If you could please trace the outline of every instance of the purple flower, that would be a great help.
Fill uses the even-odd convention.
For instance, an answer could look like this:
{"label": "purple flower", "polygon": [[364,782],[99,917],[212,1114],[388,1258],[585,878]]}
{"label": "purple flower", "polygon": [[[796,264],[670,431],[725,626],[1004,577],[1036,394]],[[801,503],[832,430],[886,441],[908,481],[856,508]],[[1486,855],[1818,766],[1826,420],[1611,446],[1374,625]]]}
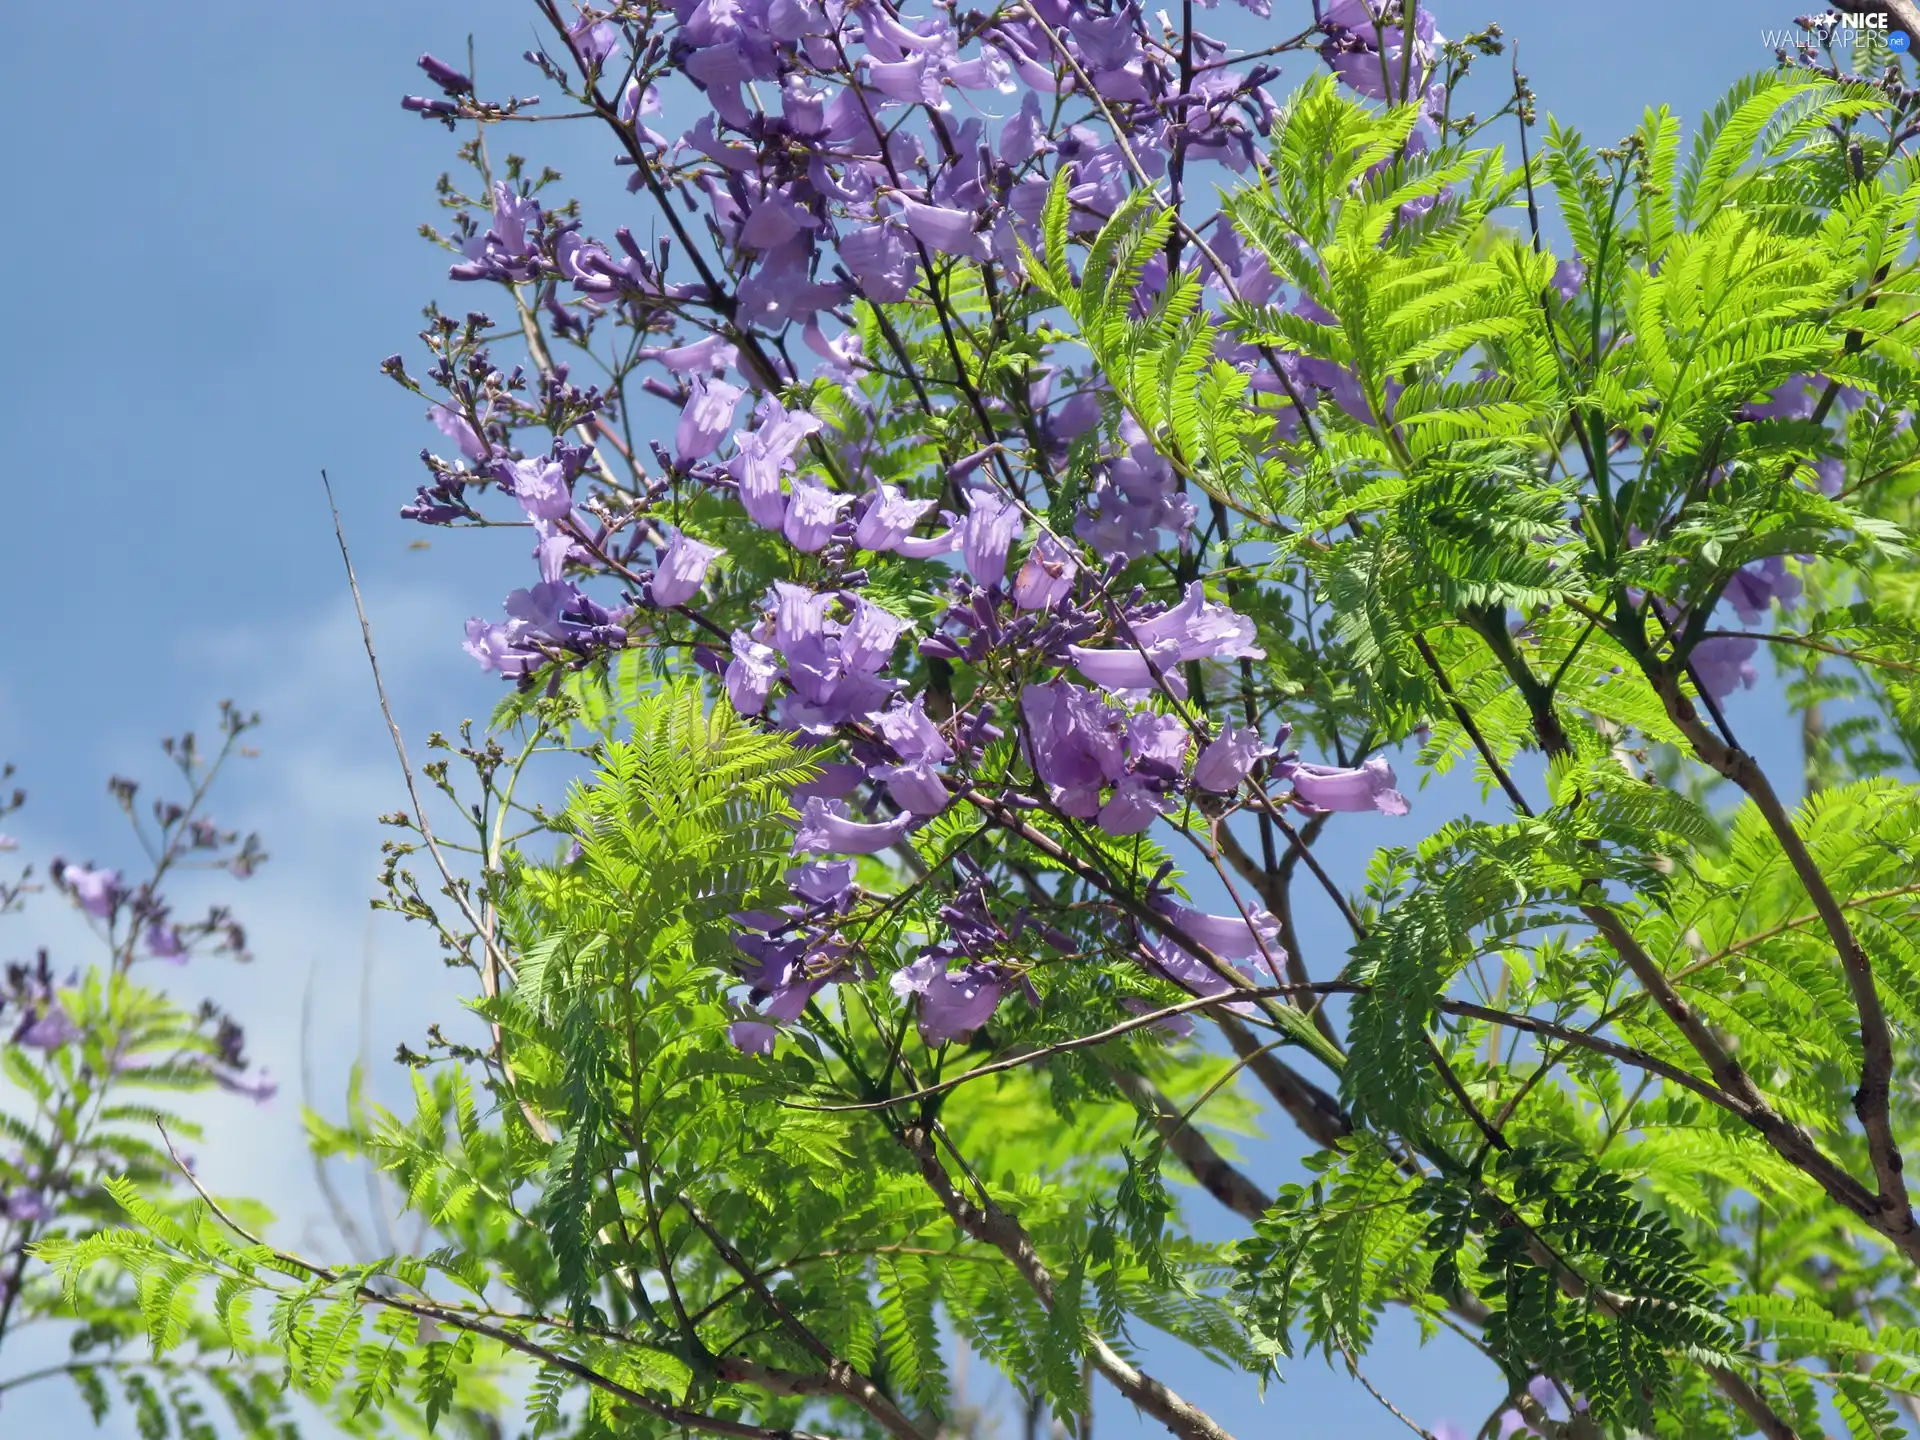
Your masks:
{"label": "purple flower", "polygon": [[14,851],[18,849],[19,841],[14,837],[0,832],[0,852]]}
{"label": "purple flower", "polygon": [[906,299],[918,277],[919,265],[917,257],[894,224],[881,222],[843,236],[837,248],[838,258],[848,273],[852,275],[864,298],[873,303],[897,303]]}
{"label": "purple flower", "polygon": [[[1381,18],[1390,7],[1386,0],[1330,0],[1322,12],[1322,26],[1333,36],[1321,52],[1342,83],[1371,98],[1387,98],[1391,89],[1396,99],[1408,99],[1426,87],[1428,68],[1441,37],[1435,31],[1432,14],[1423,7],[1413,6],[1411,16],[1386,21]],[[1403,48],[1412,40],[1412,62],[1407,75],[1407,95],[1399,95],[1403,61]]]}
{"label": "purple flower", "polygon": [[1104,690],[1124,692],[1153,690],[1161,680],[1176,698],[1184,699],[1187,692],[1184,678],[1178,674],[1176,667],[1180,659],[1178,643],[1172,640],[1163,640],[1147,647],[1145,652],[1132,648],[1101,649],[1069,644],[1067,651],[1076,667]]}
{"label": "purple flower", "polygon": [[244,1075],[217,1069],[212,1072],[212,1077],[219,1087],[231,1093],[247,1096],[263,1106],[277,1095],[278,1084],[264,1068],[251,1078]]}
{"label": "purple flower", "polygon": [[454,442],[463,456],[474,461],[485,459],[490,452],[473,427],[463,415],[447,406],[435,403],[430,409],[429,416],[433,423],[446,437]]}
{"label": "purple flower", "polygon": [[571,481],[565,466],[558,460],[540,456],[497,464],[496,473],[504,486],[518,500],[530,518],[551,522],[560,520],[572,513]]}
{"label": "purple flower", "polygon": [[[1195,514],[1191,503],[1181,491],[1171,466],[1130,418],[1122,422],[1122,437],[1129,445],[1127,452],[1102,464],[1088,498],[1089,508],[1075,520],[1074,532],[1104,559],[1137,559],[1161,547],[1160,530],[1183,532],[1191,525]],[[1071,418],[1074,424],[1081,418],[1066,414],[1077,404],[1086,420],[1099,420],[1098,398],[1084,391],[1064,408],[1054,427],[1059,433]]]}
{"label": "purple flower", "polygon": [[[1143,933],[1140,938],[1147,969],[1196,996],[1214,996],[1226,994],[1234,988],[1233,984],[1184,948],[1155,934]],[[1235,1005],[1236,1012],[1251,1009],[1250,1005]]]}
{"label": "purple flower", "polygon": [[742,1053],[767,1055],[772,1053],[778,1033],[776,1026],[757,1021],[737,1020],[729,1024],[727,1031],[730,1042]]}
{"label": "purple flower", "polygon": [[736,453],[728,468],[738,484],[740,497],[751,518],[764,529],[779,531],[783,526],[787,502],[781,488],[781,477],[792,468],[795,453],[805,438],[819,430],[821,422],[807,411],[790,412],[770,395],[756,407],[757,429],[736,437]]}
{"label": "purple flower", "polygon": [[821,308],[830,306],[845,298],[845,285],[817,283],[810,278],[814,252],[812,235],[802,235],[764,252],[757,267],[737,288],[740,315],[773,330],[789,321],[802,322]]}
{"label": "purple flower", "polygon": [[740,388],[719,380],[697,375],[690,382],[691,395],[680,415],[675,434],[675,455],[682,465],[709,456],[717,449],[731,426],[735,408],[743,392]]}
{"label": "purple flower", "polygon": [[1045,684],[1028,686],[1022,691],[1021,703],[1031,762],[1039,779],[1048,786],[1054,803],[1064,814],[1090,820],[1100,812],[1102,787],[1125,776],[1126,712],[1103,702],[1095,692],[1060,679]]}
{"label": "purple flower", "polygon": [[990,1019],[1007,990],[1009,976],[998,964],[975,961],[949,973],[944,957],[929,954],[896,972],[889,983],[899,997],[919,996],[919,1029],[928,1044],[942,1044],[966,1036]]}
{"label": "purple flower", "polygon": [[871,493],[856,523],[853,540],[860,548],[874,552],[895,551],[913,527],[936,505],[934,500],[911,500],[897,487],[883,484]]}
{"label": "purple flower", "polygon": [[60,1048],[79,1038],[80,1033],[59,998],[51,997],[28,1006],[11,1038],[12,1043],[49,1051]]}
{"label": "purple flower", "polygon": [[1163,786],[1177,782],[1184,770],[1190,739],[1187,727],[1175,716],[1142,711],[1133,715],[1128,719],[1126,745],[1132,771]]}
{"label": "purple flower", "polygon": [[794,481],[783,523],[783,533],[791,544],[803,553],[815,553],[827,546],[840,513],[858,497],[833,492],[819,481],[809,476],[797,476]]}
{"label": "purple flower", "polygon": [[916,696],[909,702],[896,701],[894,706],[877,717],[876,725],[884,739],[902,759],[942,762],[952,759],[953,751],[934,723],[925,713],[923,697]]}
{"label": "purple flower", "polygon": [[1724,636],[1706,639],[1695,645],[1688,658],[1698,682],[1705,693],[1717,703],[1723,701],[1739,688],[1752,689],[1757,682],[1757,671],[1752,662],[1758,648],[1758,641],[1749,637]]}
{"label": "purple flower", "polygon": [[1725,592],[1744,624],[1751,625],[1758,623],[1774,602],[1778,600],[1783,609],[1801,594],[1802,587],[1800,578],[1787,570],[1784,557],[1775,554],[1743,567],[1734,574]]}
{"label": "purple flower", "polygon": [[[1186,1038],[1194,1034],[1195,1024],[1189,1015],[1181,1014],[1159,1018],[1149,1028],[1169,1033],[1180,1038]],[[1123,996],[1120,1001],[1121,1007],[1136,1016],[1150,1014],[1161,1008],[1137,996]]]}
{"label": "purple flower", "polygon": [[870,824],[853,821],[846,815],[844,803],[816,798],[808,799],[793,845],[793,854],[814,853],[846,855],[878,853],[899,842],[916,821],[917,816],[906,814],[885,822]]}
{"label": "purple flower", "polygon": [[1295,803],[1305,811],[1358,812],[1373,810],[1393,816],[1409,814],[1409,803],[1395,787],[1395,774],[1386,758],[1375,756],[1356,768],[1331,767],[1285,758],[1275,769],[1280,778],[1292,782]]}
{"label": "purple flower", "polygon": [[811,862],[788,869],[785,877],[790,888],[803,899],[819,905],[833,904],[846,895],[853,883],[856,862],[852,860]]}
{"label": "purple flower", "polygon": [[774,598],[774,644],[779,650],[790,655],[810,643],[819,644],[829,632],[837,633],[837,625],[828,617],[834,603],[834,595],[817,593],[802,585],[776,581],[772,587]]}
{"label": "purple flower", "polygon": [[583,64],[591,71],[599,70],[617,46],[620,34],[618,27],[604,21],[596,22],[589,17],[583,17],[567,30],[568,37]]}
{"label": "purple flower", "polygon": [[1158,818],[1168,812],[1169,804],[1164,795],[1139,778],[1129,774],[1117,784],[1112,795],[1097,812],[1096,822],[1104,832],[1114,835],[1128,835],[1142,833]]}
{"label": "purple flower", "polygon": [[945,254],[984,262],[991,256],[987,238],[975,231],[975,215],[970,211],[921,203],[902,197],[903,219],[908,229],[928,248]]}
{"label": "purple flower", "polygon": [[1208,914],[1181,905],[1161,892],[1149,897],[1150,907],[1177,926],[1190,939],[1223,959],[1242,960],[1261,958],[1282,959],[1286,953],[1278,943],[1280,924],[1277,918],[1265,910],[1254,910],[1250,916]]}
{"label": "purple flower", "polygon": [[155,958],[178,964],[187,960],[187,950],[174,926],[158,921],[149,925],[145,935],[145,942],[149,954]]}
{"label": "purple flower", "polygon": [[830,800],[847,798],[855,793],[865,778],[864,772],[859,766],[843,762],[829,762],[819,766],[820,773],[813,779],[795,786],[791,794],[791,802],[796,809],[803,809],[808,800],[815,796]]}
{"label": "purple flower", "polygon": [[1587,273],[1585,264],[1578,256],[1557,263],[1550,285],[1563,301],[1571,301],[1584,285]]}
{"label": "purple flower", "polygon": [[660,557],[655,573],[649,584],[649,598],[658,607],[669,608],[683,604],[699,592],[712,561],[724,552],[719,547],[708,545],[677,531]]}
{"label": "purple flower", "polygon": [[1273,749],[1265,744],[1255,729],[1228,724],[1202,751],[1194,766],[1192,781],[1199,788],[1223,794],[1235,792],[1258,761],[1273,754]]}
{"label": "purple flower", "polygon": [[647,348],[639,352],[641,358],[658,360],[673,374],[686,375],[707,372],[717,376],[723,374],[737,362],[737,347],[719,334],[711,334],[685,345],[664,349]]}
{"label": "purple flower", "polygon": [[1213,658],[1263,658],[1265,652],[1254,644],[1255,628],[1252,621],[1226,607],[1207,601],[1201,581],[1190,584],[1179,603],[1148,619],[1129,619],[1133,635],[1142,646],[1150,648],[1168,640],[1177,643],[1179,661]]}
{"label": "purple flower", "polygon": [[118,871],[72,866],[64,866],[60,878],[86,913],[100,919],[111,919],[122,897],[121,877]]}
{"label": "purple flower", "polygon": [[37,1190],[20,1189],[7,1193],[0,1200],[0,1216],[10,1221],[36,1223],[49,1219],[54,1211],[45,1196]]}
{"label": "purple flower", "polygon": [[1011,545],[1024,528],[1018,505],[985,490],[972,490],[967,495],[969,511],[962,530],[962,551],[968,571],[979,584],[993,589],[1003,581]]}
{"label": "purple flower", "polygon": [[1818,398],[1815,377],[1803,374],[1796,374],[1773,389],[1765,402],[1745,407],[1746,418],[1753,420],[1773,419],[1802,420],[1810,419],[1817,407]]}
{"label": "purple flower", "polygon": [[[908,537],[899,541],[892,547],[894,552],[907,559],[928,559],[938,555],[947,554],[961,547],[962,539],[961,527],[957,523],[953,523],[938,535],[922,538]],[[943,518],[951,522],[954,518],[951,513],[942,511]]]}
{"label": "purple flower", "polygon": [[731,635],[732,656],[726,668],[724,679],[730,702],[739,714],[756,715],[763,712],[773,684],[779,675],[778,658],[772,648],[757,641],[744,631],[735,630]]}
{"label": "purple flower", "polygon": [[463,73],[428,53],[424,53],[418,57],[417,64],[447,95],[456,97],[473,90],[472,80]]}
{"label": "purple flower", "polygon": [[869,772],[873,778],[886,784],[890,797],[905,811],[913,815],[930,816],[939,814],[948,806],[951,796],[933,763],[925,759],[917,759],[898,764],[875,765]]}
{"label": "purple flower", "polygon": [[1011,592],[1016,608],[1026,611],[1048,610],[1061,602],[1071,592],[1079,567],[1069,550],[1050,534],[1042,534],[1031,549],[1016,576]]}
{"label": "purple flower", "polygon": [[522,643],[525,626],[493,624],[474,616],[466,622],[466,636],[463,648],[479,662],[483,672],[496,672],[505,677],[518,677],[536,670],[546,657],[538,650]]}
{"label": "purple flower", "polygon": [[468,262],[450,267],[450,278],[463,281],[485,280],[526,281],[535,278],[539,263],[528,238],[528,228],[539,224],[542,209],[531,196],[521,196],[504,182],[496,182],[493,188],[494,205],[491,228],[467,240],[462,247]]}
{"label": "purple flower", "polygon": [[875,675],[889,663],[900,636],[911,628],[911,622],[857,595],[853,600],[852,614],[841,637],[841,660],[846,671]]}

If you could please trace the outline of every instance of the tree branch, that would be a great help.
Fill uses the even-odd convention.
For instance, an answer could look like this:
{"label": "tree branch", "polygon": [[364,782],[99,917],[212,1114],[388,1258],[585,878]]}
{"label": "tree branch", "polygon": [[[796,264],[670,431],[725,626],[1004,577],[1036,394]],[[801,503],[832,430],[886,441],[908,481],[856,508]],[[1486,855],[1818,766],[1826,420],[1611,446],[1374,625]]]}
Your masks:
{"label": "tree branch", "polygon": [[[915,1125],[896,1132],[903,1145],[913,1155],[926,1182],[957,1225],[974,1238],[999,1250],[1014,1266],[1049,1312],[1055,1304],[1054,1278],[1019,1221],[983,1192],[977,1205],[958,1193],[937,1153],[929,1130]],[[1085,1334],[1091,1362],[1123,1396],[1183,1440],[1234,1440],[1229,1431],[1157,1379],[1137,1369],[1088,1326]]]}

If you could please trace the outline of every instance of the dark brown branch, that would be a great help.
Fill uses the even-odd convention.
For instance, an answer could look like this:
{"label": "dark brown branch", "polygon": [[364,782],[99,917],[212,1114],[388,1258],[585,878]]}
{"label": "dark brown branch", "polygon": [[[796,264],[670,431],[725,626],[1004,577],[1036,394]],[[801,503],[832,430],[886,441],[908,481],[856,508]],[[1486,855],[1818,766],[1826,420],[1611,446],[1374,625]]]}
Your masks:
{"label": "dark brown branch", "polygon": [[1897,1242],[1909,1255],[1920,1259],[1920,1238],[1903,1173],[1904,1162],[1893,1127],[1890,1109],[1894,1059],[1893,1040],[1869,959],[1839,902],[1761,766],[1743,749],[1722,740],[1704,724],[1682,691],[1672,667],[1655,667],[1650,676],[1667,712],[1700,759],[1746,794],[1759,810],[1816,910],[1835,947],[1859,1017],[1863,1066],[1853,1105],[1866,1136],[1879,1191],[1874,1201],[1876,1229]]}
{"label": "dark brown branch", "polygon": [[730,1268],[734,1269],[761,1302],[777,1316],[783,1328],[824,1367],[824,1378],[833,1391],[852,1401],[897,1440],[929,1440],[925,1433],[908,1418],[871,1378],[837,1355],[770,1290],[757,1269],[711,1224],[689,1196],[679,1195],[678,1202]]}
{"label": "dark brown branch", "polygon": [[[917,1125],[896,1133],[917,1162],[922,1175],[957,1226],[975,1239],[1000,1251],[1014,1266],[1045,1308],[1052,1310],[1055,1299],[1054,1279],[1020,1222],[983,1192],[979,1205],[960,1195],[937,1153],[931,1133]],[[1091,1361],[1122,1396],[1183,1440],[1234,1440],[1228,1430],[1159,1381],[1136,1368],[1089,1328],[1085,1334]]]}

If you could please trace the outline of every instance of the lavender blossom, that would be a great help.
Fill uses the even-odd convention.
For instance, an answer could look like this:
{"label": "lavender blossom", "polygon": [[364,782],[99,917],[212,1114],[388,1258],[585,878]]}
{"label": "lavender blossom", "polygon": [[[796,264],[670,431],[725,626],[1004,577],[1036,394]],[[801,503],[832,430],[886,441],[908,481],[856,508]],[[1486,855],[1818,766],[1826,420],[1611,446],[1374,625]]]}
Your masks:
{"label": "lavender blossom", "polygon": [[1409,806],[1404,796],[1395,787],[1395,774],[1386,758],[1375,756],[1357,767],[1333,767],[1284,758],[1275,768],[1280,778],[1292,782],[1294,803],[1307,812],[1363,812],[1371,809],[1392,816],[1409,814]]}
{"label": "lavender blossom", "polygon": [[849,818],[841,802],[816,798],[807,801],[793,845],[793,854],[814,853],[849,855],[879,853],[903,839],[918,817],[908,814],[880,823],[860,823]]}
{"label": "lavender blossom", "polygon": [[79,866],[65,865],[59,867],[57,877],[71,892],[83,911],[97,919],[110,920],[124,895],[120,873],[114,870],[94,869]]}
{"label": "lavender blossom", "polygon": [[1119,781],[1125,776],[1125,712],[1101,701],[1094,692],[1062,680],[1025,687],[1021,697],[1025,737],[1036,776],[1048,786],[1054,804],[1063,814],[1090,820],[1100,812],[1103,786]]}
{"label": "lavender blossom", "polygon": [[890,796],[904,811],[917,816],[934,816],[944,811],[952,797],[933,764],[922,759],[895,764],[875,765],[870,772],[873,778],[884,783]]}
{"label": "lavender blossom", "polygon": [[973,490],[967,496],[969,511],[962,532],[962,552],[968,571],[978,583],[989,588],[997,587],[1004,579],[1010,547],[1024,527],[1017,504],[984,490]]}
{"label": "lavender blossom", "polygon": [[1704,693],[1717,703],[1725,701],[1737,689],[1752,689],[1757,682],[1758,672],[1752,661],[1758,649],[1758,641],[1749,637],[1722,636],[1703,640],[1694,646],[1688,657],[1694,673]]}
{"label": "lavender blossom", "polygon": [[927,1043],[937,1045],[966,1037],[990,1019],[1006,992],[1010,978],[1001,966],[990,962],[973,962],[949,972],[944,957],[929,954],[896,972],[889,983],[900,998],[919,997],[919,1029]]}
{"label": "lavender blossom", "polygon": [[1254,910],[1249,916],[1208,914],[1183,906],[1160,891],[1149,898],[1150,907],[1178,927],[1190,939],[1225,960],[1265,959],[1283,960],[1285,952],[1278,943],[1281,922],[1265,909]]}
{"label": "lavender blossom", "polygon": [[145,933],[145,944],[148,952],[152,957],[176,964],[184,963],[189,955],[176,927],[158,920],[149,925]]}
{"label": "lavender blossom", "polygon": [[1161,683],[1178,699],[1184,699],[1187,692],[1186,682],[1176,668],[1180,659],[1178,641],[1167,639],[1150,645],[1144,651],[1132,648],[1104,649],[1073,645],[1066,648],[1076,667],[1102,689],[1125,693],[1152,691]]}
{"label": "lavender blossom", "polygon": [[568,516],[572,511],[571,480],[564,464],[556,458],[531,457],[523,460],[499,462],[496,473],[502,484],[520,503],[530,518],[539,521],[556,522]]}
{"label": "lavender blossom", "polygon": [[[1147,969],[1196,996],[1208,997],[1225,995],[1235,988],[1232,983],[1188,951],[1156,934],[1142,932],[1140,940],[1143,957]],[[1245,1013],[1252,1007],[1244,1002],[1230,1007],[1238,1013]]]}
{"label": "lavender blossom", "polygon": [[1109,834],[1118,836],[1142,833],[1156,820],[1168,812],[1170,805],[1164,794],[1137,777],[1129,775],[1119,782],[1110,798],[1101,806],[1095,818],[1099,828]]}
{"label": "lavender blossom", "polygon": [[876,726],[884,739],[903,760],[942,762],[952,759],[953,750],[934,723],[925,713],[923,697],[916,696],[909,702],[899,702],[876,718]]}
{"label": "lavender blossom", "polygon": [[709,545],[676,531],[661,555],[654,575],[649,584],[649,597],[654,605],[664,609],[684,604],[698,594],[712,561],[724,552],[718,547]]}
{"label": "lavender blossom", "polygon": [[772,648],[757,641],[745,632],[736,630],[731,637],[732,657],[726,668],[724,681],[731,705],[741,715],[757,715],[764,711],[772,686],[779,674],[778,658]]}
{"label": "lavender blossom", "polygon": [[952,256],[984,262],[991,256],[986,238],[975,230],[975,215],[969,211],[935,205],[929,205],[902,198],[903,221],[912,234],[930,249]]}
{"label": "lavender blossom", "polygon": [[474,616],[466,622],[464,649],[478,661],[483,671],[496,673],[511,678],[531,673],[547,658],[538,650],[524,643],[524,626],[493,624]]}
{"label": "lavender blossom", "polygon": [[1236,791],[1258,761],[1274,754],[1273,748],[1265,744],[1256,730],[1228,724],[1202,751],[1194,766],[1192,781],[1199,788],[1222,794],[1230,794]]}
{"label": "lavender blossom", "polygon": [[1788,570],[1783,556],[1774,555],[1743,567],[1734,574],[1724,593],[1745,625],[1756,625],[1776,600],[1784,608],[1800,595],[1802,587],[1799,577]]}
{"label": "lavender blossom", "polygon": [[78,1039],[81,1033],[58,997],[50,994],[46,998],[29,1005],[11,1037],[11,1043],[48,1051],[56,1050]]}
{"label": "lavender blossom", "polygon": [[1179,603],[1147,619],[1129,619],[1130,629],[1139,644],[1150,649],[1168,641],[1177,645],[1177,657],[1181,662],[1212,658],[1264,658],[1265,652],[1254,644],[1255,630],[1252,620],[1206,599],[1202,583],[1191,582]]}
{"label": "lavender blossom", "polygon": [[1043,534],[1030,550],[1015,578],[1011,592],[1016,608],[1025,611],[1051,610],[1070,594],[1079,568],[1070,551],[1050,534]]}
{"label": "lavender blossom", "polygon": [[776,531],[783,529],[787,500],[781,488],[782,476],[793,468],[794,454],[806,437],[820,430],[820,421],[808,412],[790,412],[770,395],[756,407],[757,428],[736,438],[736,453],[728,468],[738,483],[740,498],[750,517],[763,528]]}
{"label": "lavender blossom", "polygon": [[908,297],[919,275],[919,262],[911,247],[894,224],[882,222],[842,236],[837,249],[839,261],[851,275],[865,298],[872,303],[898,303]]}
{"label": "lavender blossom", "polygon": [[743,390],[725,382],[697,375],[690,382],[690,396],[680,415],[675,434],[675,454],[681,465],[712,455],[731,428],[734,411]]}
{"label": "lavender blossom", "polygon": [[841,512],[857,498],[851,495],[837,494],[811,476],[797,476],[794,481],[783,523],[783,533],[794,548],[804,553],[815,553],[824,548],[832,537],[832,532]]}
{"label": "lavender blossom", "polygon": [[778,1033],[778,1027],[763,1022],[744,1020],[737,1020],[730,1023],[727,1029],[728,1039],[742,1053],[767,1055],[772,1053]]}
{"label": "lavender blossom", "polygon": [[801,898],[818,905],[834,904],[847,895],[853,883],[856,865],[853,860],[811,862],[788,869],[785,877],[790,888]]}
{"label": "lavender blossom", "polygon": [[476,461],[487,459],[489,448],[466,418],[446,405],[436,404],[429,409],[429,416],[435,426],[448,438],[454,442],[463,456],[469,460]]}
{"label": "lavender blossom", "polygon": [[883,484],[869,496],[855,526],[854,543],[863,549],[874,552],[895,551],[913,527],[936,505],[934,500],[911,500],[897,487]]}

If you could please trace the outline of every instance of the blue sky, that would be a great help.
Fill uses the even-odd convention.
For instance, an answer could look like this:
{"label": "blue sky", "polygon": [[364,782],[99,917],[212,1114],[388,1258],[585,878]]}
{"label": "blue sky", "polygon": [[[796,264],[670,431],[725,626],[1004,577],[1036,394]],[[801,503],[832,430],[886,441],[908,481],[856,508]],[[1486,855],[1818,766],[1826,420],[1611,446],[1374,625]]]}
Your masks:
{"label": "blue sky", "polygon": [[[458,649],[463,618],[492,611],[527,567],[518,542],[427,534],[395,518],[420,473],[413,456],[434,438],[418,405],[377,373],[382,355],[415,354],[420,305],[445,289],[445,259],[414,234],[435,212],[432,183],[453,161],[448,133],[399,112],[398,95],[422,88],[412,60],[423,48],[456,58],[471,31],[488,70],[543,88],[516,58],[533,37],[531,6],[516,0],[331,0],[325,5],[111,4],[12,9],[0,45],[0,129],[12,139],[17,254],[0,375],[14,415],[0,599],[16,636],[0,675],[0,758],[17,762],[33,803],[13,829],[32,850],[116,863],[128,854],[107,773],[157,774],[157,735],[210,722],[222,696],[265,712],[261,749],[219,807],[224,819],[260,830],[277,858],[237,897],[260,960],[246,971],[210,962],[187,978],[248,1020],[256,1053],[288,1082],[279,1100],[257,1112],[223,1105],[201,1160],[216,1185],[269,1198],[290,1242],[329,1245],[299,1139],[301,996],[313,976],[313,1104],[335,1109],[354,1053],[373,1055],[379,1089],[393,1093],[392,1047],[453,1010],[446,973],[410,935],[367,914],[380,834],[372,819],[404,798],[367,679],[317,476],[332,474],[403,723],[413,738],[487,712],[498,693]],[[1603,144],[1627,132],[1648,103],[1695,115],[1738,75],[1771,62],[1761,29],[1789,23],[1794,3],[1512,0],[1485,8],[1439,7],[1446,34],[1501,22],[1544,106]],[[1407,1432],[1316,1361],[1304,1360],[1260,1403],[1245,1379],[1166,1363],[1165,1379],[1211,1406],[1238,1433],[1386,1437]],[[1456,1343],[1421,1347],[1396,1323],[1368,1370],[1418,1420],[1478,1423],[1493,1399],[1484,1367]],[[603,147],[560,125],[514,138],[589,187],[606,187]],[[8,1399],[7,1434],[48,1433],[84,1414],[65,1392],[42,1387]],[[85,932],[48,911],[6,933],[0,959],[47,940],[67,965],[84,959]],[[1385,834],[1357,824],[1334,836],[1330,855],[1349,878]],[[1295,1147],[1282,1138],[1248,1156],[1265,1184],[1288,1179]],[[1470,803],[1465,785],[1419,796],[1424,827]],[[1302,24],[1304,0],[1275,0],[1275,36]],[[1107,1405],[1101,1435],[1153,1434]],[[361,1026],[362,970],[371,975],[370,1023]],[[1732,718],[1766,705],[1759,693],[1735,699]],[[1255,21],[1215,12],[1240,41]],[[0,1376],[23,1368],[11,1342]],[[122,1415],[104,1433],[133,1435]]]}

